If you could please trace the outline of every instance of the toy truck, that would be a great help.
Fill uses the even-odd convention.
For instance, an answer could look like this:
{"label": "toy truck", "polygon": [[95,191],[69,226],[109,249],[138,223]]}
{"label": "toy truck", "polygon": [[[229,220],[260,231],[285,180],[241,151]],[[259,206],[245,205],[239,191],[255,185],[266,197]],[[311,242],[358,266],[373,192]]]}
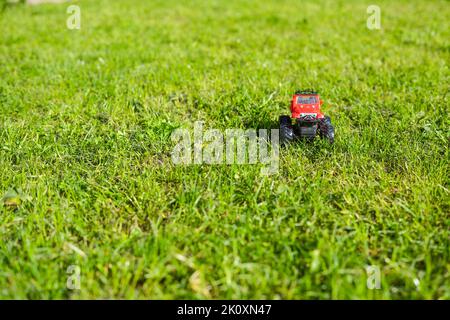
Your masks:
{"label": "toy truck", "polygon": [[321,112],[320,108],[323,102],[317,92],[310,90],[297,90],[293,96],[290,108],[291,112],[291,116],[283,115],[279,117],[280,127],[280,141],[282,146],[300,138],[305,138],[312,141],[318,134],[322,138],[326,138],[330,143],[334,143],[334,129],[330,117],[326,116]]}

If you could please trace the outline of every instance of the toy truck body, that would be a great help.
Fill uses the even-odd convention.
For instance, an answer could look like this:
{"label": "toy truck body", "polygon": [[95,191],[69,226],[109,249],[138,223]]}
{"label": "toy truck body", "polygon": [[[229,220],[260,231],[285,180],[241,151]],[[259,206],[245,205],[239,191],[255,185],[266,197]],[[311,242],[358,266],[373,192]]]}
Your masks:
{"label": "toy truck body", "polygon": [[327,138],[330,143],[334,143],[334,128],[329,117],[324,115],[321,111],[321,106],[323,102],[317,92],[310,90],[298,90],[293,96],[290,107],[291,116],[284,115],[280,116],[280,138],[282,145],[284,145],[294,140],[301,138],[305,138],[312,140],[318,135],[323,138]]}

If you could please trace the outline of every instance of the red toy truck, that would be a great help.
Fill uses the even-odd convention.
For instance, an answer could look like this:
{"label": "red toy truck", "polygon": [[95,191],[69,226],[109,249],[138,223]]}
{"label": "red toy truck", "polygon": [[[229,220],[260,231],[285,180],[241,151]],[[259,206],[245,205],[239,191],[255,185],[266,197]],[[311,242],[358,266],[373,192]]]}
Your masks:
{"label": "red toy truck", "polygon": [[320,137],[328,139],[329,143],[334,143],[334,127],[332,126],[330,117],[326,116],[320,112],[320,108],[323,102],[320,98],[317,92],[310,90],[300,90],[295,92],[291,102],[291,116],[283,115],[279,117],[280,127],[280,141],[283,146],[299,138],[305,138],[312,141],[318,133]]}

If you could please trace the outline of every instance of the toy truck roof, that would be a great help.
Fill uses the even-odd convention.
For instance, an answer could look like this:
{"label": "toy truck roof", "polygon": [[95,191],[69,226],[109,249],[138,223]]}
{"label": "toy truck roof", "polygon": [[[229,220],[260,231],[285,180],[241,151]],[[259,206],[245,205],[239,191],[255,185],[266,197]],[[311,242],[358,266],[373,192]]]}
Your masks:
{"label": "toy truck roof", "polygon": [[318,92],[310,89],[305,89],[307,90],[297,90],[295,93],[295,95],[318,95]]}

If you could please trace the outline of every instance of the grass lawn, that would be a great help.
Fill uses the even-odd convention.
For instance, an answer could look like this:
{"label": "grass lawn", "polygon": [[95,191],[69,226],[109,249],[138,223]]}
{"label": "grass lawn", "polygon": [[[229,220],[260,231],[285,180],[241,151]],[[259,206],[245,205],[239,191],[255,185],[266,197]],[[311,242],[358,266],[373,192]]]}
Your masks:
{"label": "grass lawn", "polygon": [[[81,8],[81,30],[69,30],[66,26],[68,4],[8,5],[0,15],[0,298],[64,299],[107,298],[167,299],[171,298],[326,299],[450,299],[450,222],[449,115],[450,7],[447,1],[208,1],[100,1],[88,0],[76,2]],[[296,88],[317,88],[337,130],[334,146],[319,140],[311,144],[301,142],[281,151],[278,174],[261,176],[261,165],[174,165],[170,156],[174,144],[169,137],[176,128],[193,128],[194,121],[203,120],[206,128],[276,128],[278,116],[289,112],[289,100]],[[368,5],[377,4],[381,9],[381,30],[369,30],[366,25]],[[367,287],[367,266],[380,268],[380,289],[372,290]],[[74,264],[80,271],[80,290],[71,290],[66,285],[72,274]]]}

